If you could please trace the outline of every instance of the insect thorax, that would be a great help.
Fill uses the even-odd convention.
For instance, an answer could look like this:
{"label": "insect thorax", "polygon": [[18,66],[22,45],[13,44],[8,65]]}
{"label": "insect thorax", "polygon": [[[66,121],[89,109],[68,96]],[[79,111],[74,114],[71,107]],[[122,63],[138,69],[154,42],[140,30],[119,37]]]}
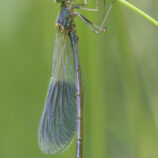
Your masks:
{"label": "insect thorax", "polygon": [[57,19],[56,24],[56,28],[61,31],[64,32],[69,32],[73,30],[74,30],[75,25],[74,22],[73,18],[74,20],[73,12],[71,6],[68,6],[64,4],[66,3],[62,3],[61,6],[62,9],[61,10]]}

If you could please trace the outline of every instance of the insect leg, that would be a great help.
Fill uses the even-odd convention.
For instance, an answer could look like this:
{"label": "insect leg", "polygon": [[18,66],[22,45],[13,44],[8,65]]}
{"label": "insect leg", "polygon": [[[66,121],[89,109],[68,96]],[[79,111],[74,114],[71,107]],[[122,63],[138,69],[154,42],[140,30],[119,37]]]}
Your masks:
{"label": "insect leg", "polygon": [[[105,27],[105,23],[109,14],[113,4],[115,0],[111,3],[111,4],[103,19],[103,20],[100,26],[97,25],[93,23],[89,20],[77,12],[75,12],[77,11],[73,12],[73,14],[78,16],[92,31],[97,34],[103,31],[104,31],[106,30],[102,27]],[[73,4],[72,7],[78,9],[82,9],[80,6],[83,4]],[[95,11],[93,9],[91,10],[91,9],[87,11]],[[97,5],[98,4],[98,0],[96,0]],[[99,29],[98,30],[98,31],[94,29],[95,28]],[[86,10],[90,8],[84,8]],[[98,9],[97,7],[95,10]],[[94,27],[89,26],[91,25]]]}
{"label": "insect leg", "polygon": [[[81,8],[83,7],[79,8],[82,10],[93,11],[98,11],[99,9],[98,5],[99,7],[98,2],[98,0],[96,0],[96,8],[92,9],[93,8]],[[84,4],[88,4],[87,3],[87,0],[84,0]],[[86,6],[87,5],[85,5],[85,6]]]}
{"label": "insect leg", "polygon": [[109,14],[112,7],[114,1],[113,1],[110,6],[104,17],[100,27],[104,27],[105,25],[105,23]]}
{"label": "insect leg", "polygon": [[[100,31],[105,31],[106,30],[96,25],[90,21],[86,18],[78,13],[78,12],[75,11],[75,12],[73,12],[74,15],[77,15],[94,33],[98,34]],[[99,31],[95,30],[93,27],[97,28]],[[91,27],[90,25],[92,25]],[[92,26],[94,26],[92,27]]]}
{"label": "insect leg", "polygon": [[72,4],[73,9],[74,8],[77,8],[82,10],[91,11],[98,11],[99,9],[98,4],[98,0],[96,0],[96,8],[91,9],[93,8],[85,8],[83,7],[87,6],[87,0],[84,0],[84,4]]}

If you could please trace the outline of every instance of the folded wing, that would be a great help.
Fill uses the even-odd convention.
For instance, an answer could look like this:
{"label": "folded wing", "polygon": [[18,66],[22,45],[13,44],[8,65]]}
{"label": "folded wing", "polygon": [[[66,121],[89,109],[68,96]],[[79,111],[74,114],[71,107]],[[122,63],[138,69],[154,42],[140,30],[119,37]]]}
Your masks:
{"label": "folded wing", "polygon": [[43,113],[40,122],[38,133],[38,141],[40,148],[44,153],[53,154],[60,152],[67,148],[69,144],[72,141],[76,128],[76,80],[73,59],[73,52],[71,44],[69,38],[66,34],[62,33],[57,33],[56,38],[56,48],[53,52],[52,65],[52,75],[50,80],[47,94],[44,107]]}

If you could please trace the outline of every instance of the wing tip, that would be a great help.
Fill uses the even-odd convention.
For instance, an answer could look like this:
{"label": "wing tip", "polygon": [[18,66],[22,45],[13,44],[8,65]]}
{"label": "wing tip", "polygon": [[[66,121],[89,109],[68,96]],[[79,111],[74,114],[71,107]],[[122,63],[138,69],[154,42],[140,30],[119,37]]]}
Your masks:
{"label": "wing tip", "polygon": [[53,155],[62,153],[69,149],[69,148],[73,142],[75,138],[75,136],[73,136],[71,140],[64,145],[58,146],[55,144],[49,141],[44,140],[42,136],[39,134],[38,135],[38,144],[40,149],[44,154]]}

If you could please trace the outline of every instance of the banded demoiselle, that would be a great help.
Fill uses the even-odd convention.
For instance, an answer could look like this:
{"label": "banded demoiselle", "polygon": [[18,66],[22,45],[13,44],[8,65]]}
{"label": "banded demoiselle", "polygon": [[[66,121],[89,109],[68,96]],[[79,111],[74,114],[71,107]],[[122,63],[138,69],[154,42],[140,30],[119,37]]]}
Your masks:
{"label": "banded demoiselle", "polygon": [[[61,9],[56,22],[56,27],[57,31],[55,41],[55,47],[53,51],[52,60],[52,71],[46,98],[44,108],[40,122],[39,126],[38,135],[38,143],[40,148],[44,153],[51,154],[55,154],[65,150],[69,145],[72,141],[74,137],[77,129],[76,146],[76,158],[82,158],[83,131],[83,96],[82,85],[81,72],[79,60],[78,49],[78,37],[76,33],[75,28],[74,17],[77,16],[90,28],[93,32],[98,33],[101,31],[106,31],[102,27],[111,8],[109,7],[108,11],[103,21],[101,27],[96,25],[80,14],[73,9],[79,9],[91,11],[97,11],[98,7],[95,9],[85,8],[88,1],[84,0],[84,4],[72,4],[72,1],[76,0],[56,0],[57,3],[61,3]],[[98,5],[98,1],[96,1],[97,7]],[[96,28],[97,30],[93,29]]]}

